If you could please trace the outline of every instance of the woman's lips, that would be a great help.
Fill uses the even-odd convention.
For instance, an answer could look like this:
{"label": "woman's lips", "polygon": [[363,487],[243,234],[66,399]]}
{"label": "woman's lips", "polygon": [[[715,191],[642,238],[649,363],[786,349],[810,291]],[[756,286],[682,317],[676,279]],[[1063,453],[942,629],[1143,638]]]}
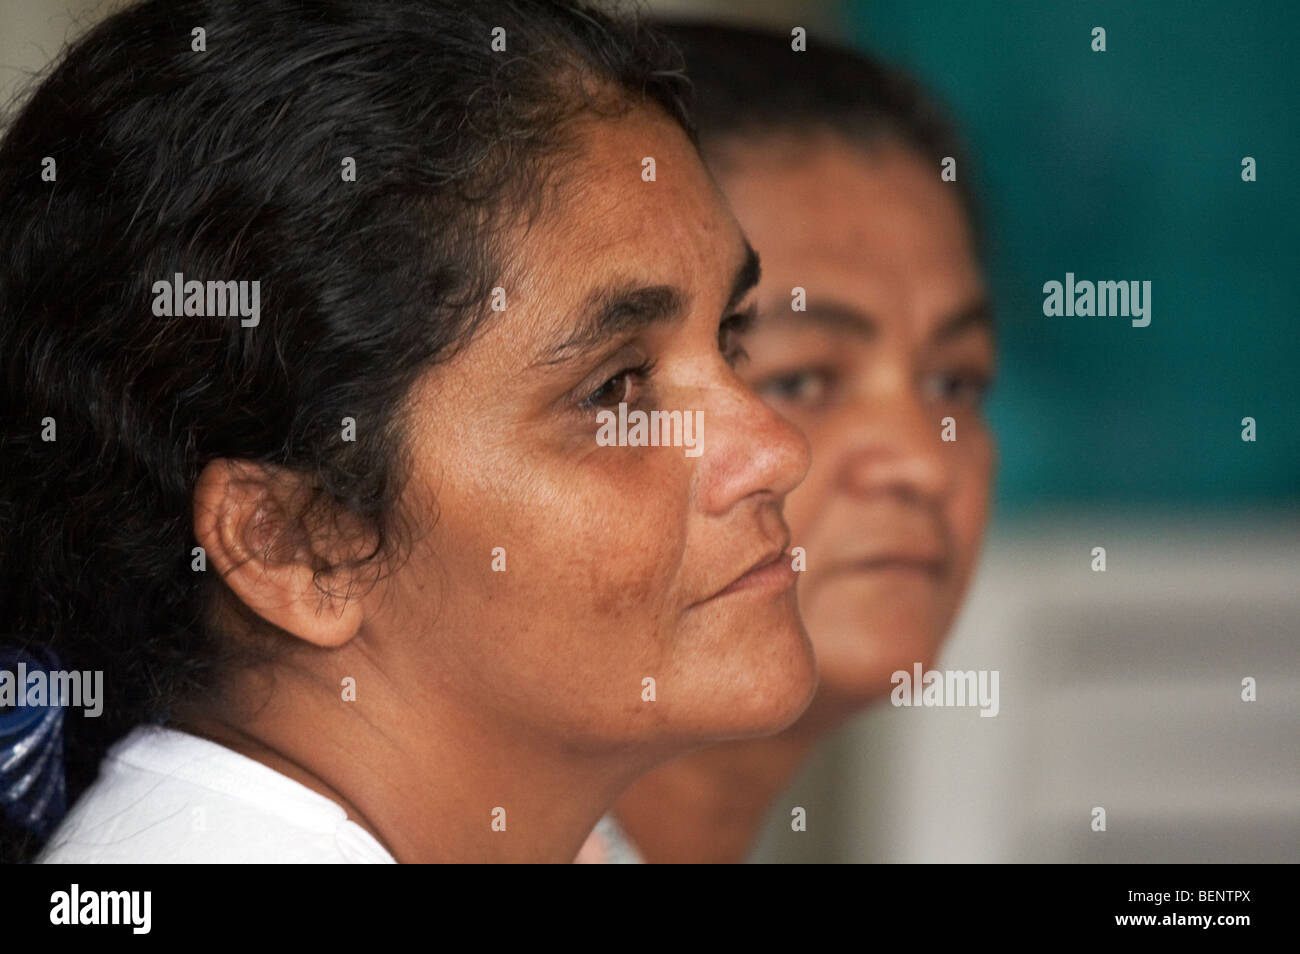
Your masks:
{"label": "woman's lips", "polygon": [[937,554],[924,554],[904,552],[886,553],[843,560],[833,563],[826,571],[827,575],[872,573],[879,572],[909,572],[929,577],[937,581],[946,577],[950,563],[949,559]]}
{"label": "woman's lips", "polygon": [[740,592],[752,590],[761,591],[783,590],[793,585],[798,575],[792,566],[792,559],[783,546],[780,551],[762,560],[724,589],[709,599],[714,599]]}

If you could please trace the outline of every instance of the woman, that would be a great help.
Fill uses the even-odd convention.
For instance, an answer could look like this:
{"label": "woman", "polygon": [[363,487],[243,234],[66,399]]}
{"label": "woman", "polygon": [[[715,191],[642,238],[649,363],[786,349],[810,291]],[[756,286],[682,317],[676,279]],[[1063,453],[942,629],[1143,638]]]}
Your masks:
{"label": "woman", "polygon": [[[805,52],[792,51],[789,35],[702,24],[673,26],[667,32],[685,53],[704,152],[738,218],[763,255],[762,320],[746,344],[745,375],[772,407],[800,427],[812,444],[813,467],[787,508],[795,544],[806,551],[806,567],[799,584],[801,610],[817,653],[821,682],[814,703],[795,725],[777,736],[717,746],[674,761],[641,778],[619,801],[616,817],[641,853],[650,861],[736,861],[746,856],[773,800],[796,774],[814,746],[851,716],[890,693],[892,673],[934,662],[972,574],[985,524],[995,449],[981,409],[994,369],[993,334],[968,193],[968,164],[941,115],[909,78],[814,37]],[[942,179],[945,156],[957,159],[957,181]]]}
{"label": "woman", "polygon": [[[43,861],[568,861],[616,794],[650,765],[705,741],[779,730],[797,717],[813,693],[816,669],[796,610],[782,501],[809,465],[803,437],[755,397],[734,371],[758,263],[695,152],[678,103],[678,77],[654,36],[574,3],[542,0],[349,2],[149,0],[108,19],[76,44],[31,98],[0,146],[0,353],[4,353],[3,612],[28,658],[104,675],[103,715],[64,712],[70,794],[84,793],[42,850]],[[53,732],[21,744],[8,819],[38,833],[51,822]],[[694,448],[598,440],[603,411],[699,414]]]}

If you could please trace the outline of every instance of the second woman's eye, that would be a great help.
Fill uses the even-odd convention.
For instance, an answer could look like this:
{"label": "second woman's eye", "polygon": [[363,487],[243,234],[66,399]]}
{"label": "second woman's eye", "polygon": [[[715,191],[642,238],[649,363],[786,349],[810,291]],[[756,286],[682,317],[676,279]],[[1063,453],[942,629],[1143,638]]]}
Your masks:
{"label": "second woman's eye", "polygon": [[834,382],[834,370],[823,368],[803,368],[770,376],[758,382],[754,389],[766,401],[805,406],[815,406],[825,401],[832,389]]}
{"label": "second woman's eye", "polygon": [[957,371],[955,372],[937,372],[926,377],[923,384],[926,397],[940,403],[958,403],[977,408],[983,405],[991,385],[990,377],[986,373],[977,371]]}

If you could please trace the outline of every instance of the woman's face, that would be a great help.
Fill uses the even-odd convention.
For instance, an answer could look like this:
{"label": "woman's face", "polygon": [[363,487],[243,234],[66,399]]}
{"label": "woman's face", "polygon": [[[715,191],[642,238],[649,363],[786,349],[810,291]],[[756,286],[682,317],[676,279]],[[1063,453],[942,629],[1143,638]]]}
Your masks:
{"label": "woman's face", "polygon": [[[994,370],[994,347],[984,285],[966,218],[951,184],[940,181],[939,169],[894,146],[868,152],[828,135],[793,145],[781,138],[725,153],[717,174],[736,214],[763,257],[762,320],[747,341],[743,373],[765,400],[806,434],[814,451],[811,471],[787,507],[796,545],[807,549],[807,566],[799,585],[803,615],[816,649],[822,678],[818,707],[856,707],[889,689],[891,673],[933,660],[954,618],[975,563],[984,528],[995,451],[980,403]],[[792,288],[806,289],[806,311],[792,310]],[[955,441],[942,441],[945,417],[953,420]]]}
{"label": "woman's face", "polygon": [[[576,751],[596,751],[645,740],[665,746],[777,730],[798,717],[812,696],[817,675],[797,608],[782,504],[810,465],[807,444],[798,431],[754,396],[734,370],[736,317],[753,302],[756,270],[742,232],[684,134],[666,118],[638,109],[620,120],[584,123],[577,157],[562,170],[558,204],[514,240],[511,268],[499,278],[506,305],[454,359],[430,371],[410,397],[409,414],[414,473],[403,502],[424,537],[387,585],[380,622],[397,657],[386,672],[509,729],[555,738]],[[625,402],[628,411],[681,411],[698,425],[690,434],[673,429],[682,446],[601,446],[597,413]],[[655,159],[655,181],[643,180],[643,157]]]}

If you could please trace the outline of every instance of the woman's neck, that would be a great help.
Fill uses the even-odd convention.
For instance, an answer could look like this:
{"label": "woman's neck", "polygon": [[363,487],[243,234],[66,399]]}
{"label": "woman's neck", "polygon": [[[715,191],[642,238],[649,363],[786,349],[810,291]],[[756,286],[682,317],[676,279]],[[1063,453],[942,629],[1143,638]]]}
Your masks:
{"label": "woman's neck", "polygon": [[739,863],[747,857],[774,799],[793,780],[816,745],[841,719],[805,719],[777,736],[719,744],[676,758],[637,780],[619,800],[615,808],[617,819],[647,861],[654,863]]}
{"label": "woman's neck", "polygon": [[[412,708],[409,700],[383,699],[375,690],[378,679],[357,681],[372,688],[364,708],[320,692],[320,685],[291,673],[277,673],[275,692],[253,698],[245,691],[228,693],[221,708],[177,719],[176,727],[203,736],[265,764],[342,806],[350,819],[372,834],[398,862],[570,862],[615,796],[645,765],[610,765],[609,760],[574,756],[555,741],[533,735],[527,727],[493,725],[480,713],[470,716],[449,704],[433,711]],[[393,731],[417,723],[420,731]]]}

